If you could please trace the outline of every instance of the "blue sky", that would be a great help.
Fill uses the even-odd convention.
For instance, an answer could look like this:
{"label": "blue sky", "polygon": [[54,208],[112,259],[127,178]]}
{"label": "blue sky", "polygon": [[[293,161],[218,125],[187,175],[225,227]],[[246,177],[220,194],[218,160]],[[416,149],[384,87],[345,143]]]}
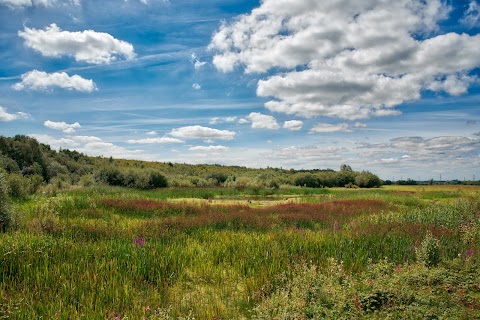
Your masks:
{"label": "blue sky", "polygon": [[88,154],[148,160],[193,163],[214,163],[252,167],[315,168],[338,168],[345,162],[357,170],[370,170],[385,179],[448,179],[480,178],[480,75],[480,2],[470,1],[411,0],[389,1],[374,0],[314,1],[309,0],[261,1],[105,0],[0,0],[0,135],[27,134],[53,147],[75,149]]}

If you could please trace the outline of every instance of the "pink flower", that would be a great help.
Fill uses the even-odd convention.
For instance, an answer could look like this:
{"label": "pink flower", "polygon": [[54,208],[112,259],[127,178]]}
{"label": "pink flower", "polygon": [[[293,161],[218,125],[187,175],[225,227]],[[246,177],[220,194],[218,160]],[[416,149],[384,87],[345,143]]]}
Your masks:
{"label": "pink flower", "polygon": [[150,306],[146,306],[145,309],[145,311],[150,311],[151,310]]}
{"label": "pink flower", "polygon": [[133,244],[136,246],[144,247],[145,245],[145,239],[141,237],[138,237],[133,240]]}

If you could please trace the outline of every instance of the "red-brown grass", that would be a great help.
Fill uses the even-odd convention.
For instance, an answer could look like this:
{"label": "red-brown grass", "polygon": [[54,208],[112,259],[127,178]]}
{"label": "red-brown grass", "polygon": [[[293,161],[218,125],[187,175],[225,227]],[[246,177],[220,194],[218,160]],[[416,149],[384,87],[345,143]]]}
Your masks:
{"label": "red-brown grass", "polygon": [[147,220],[141,224],[138,231],[142,234],[156,233],[157,235],[162,234],[169,230],[186,230],[210,226],[216,228],[242,228],[267,229],[279,225],[286,227],[295,226],[299,223],[306,222],[318,223],[325,228],[348,221],[353,217],[366,213],[374,213],[388,208],[387,204],[380,200],[338,200],[314,204],[281,204],[269,207],[257,208],[241,205],[216,205],[204,204],[200,205],[158,202],[154,201],[139,201],[131,199],[127,200],[103,202],[118,208],[133,208],[137,210],[142,207],[147,208],[153,208],[164,211],[168,208],[175,211],[181,208],[186,214],[170,215],[162,219]]}

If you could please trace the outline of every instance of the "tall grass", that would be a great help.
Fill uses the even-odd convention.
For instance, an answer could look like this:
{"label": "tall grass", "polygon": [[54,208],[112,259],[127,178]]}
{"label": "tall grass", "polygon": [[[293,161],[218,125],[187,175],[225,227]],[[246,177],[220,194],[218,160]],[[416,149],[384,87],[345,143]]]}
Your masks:
{"label": "tall grass", "polygon": [[[166,318],[193,317],[200,319],[230,319],[251,318],[253,309],[280,289],[278,277],[301,263],[327,268],[331,257],[341,263],[346,273],[353,275],[362,274],[372,265],[386,258],[394,265],[410,264],[416,260],[415,250],[428,232],[439,241],[440,258],[445,262],[461,255],[475,262],[479,254],[475,249],[480,243],[480,223],[478,194],[457,193],[459,198],[433,202],[422,198],[422,190],[415,193],[399,193],[395,190],[371,190],[370,196],[365,190],[330,190],[325,194],[306,196],[303,203],[287,203],[263,207],[253,207],[246,201],[241,205],[221,205],[208,203],[170,202],[172,191],[140,192],[117,188],[97,188],[62,193],[53,198],[39,197],[30,202],[16,204],[18,209],[26,210],[23,230],[0,234],[0,318],[17,319],[57,318],[138,319],[159,317],[162,313]],[[176,195],[182,198],[213,193],[213,197],[239,195],[238,190],[220,189],[197,190],[179,189]],[[419,206],[405,205],[410,198]]]}

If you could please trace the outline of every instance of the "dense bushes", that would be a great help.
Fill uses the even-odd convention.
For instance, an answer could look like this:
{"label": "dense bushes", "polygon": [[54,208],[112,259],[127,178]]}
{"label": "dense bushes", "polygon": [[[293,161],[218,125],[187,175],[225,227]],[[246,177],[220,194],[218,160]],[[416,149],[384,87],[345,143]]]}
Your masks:
{"label": "dense bushes", "polygon": [[97,182],[115,186],[122,186],[140,189],[148,189],[163,188],[168,186],[168,183],[164,175],[156,171],[150,170],[138,170],[133,169],[125,170],[121,170],[113,166],[106,166],[97,170],[94,177]]}
{"label": "dense bushes", "polygon": [[342,170],[338,172],[332,171],[324,171],[316,173],[304,173],[298,174],[294,180],[294,185],[298,186],[314,188],[329,187],[334,187],[357,186],[361,188],[366,188],[379,187],[382,185],[382,181],[375,175],[369,172],[355,172],[346,170]]}

